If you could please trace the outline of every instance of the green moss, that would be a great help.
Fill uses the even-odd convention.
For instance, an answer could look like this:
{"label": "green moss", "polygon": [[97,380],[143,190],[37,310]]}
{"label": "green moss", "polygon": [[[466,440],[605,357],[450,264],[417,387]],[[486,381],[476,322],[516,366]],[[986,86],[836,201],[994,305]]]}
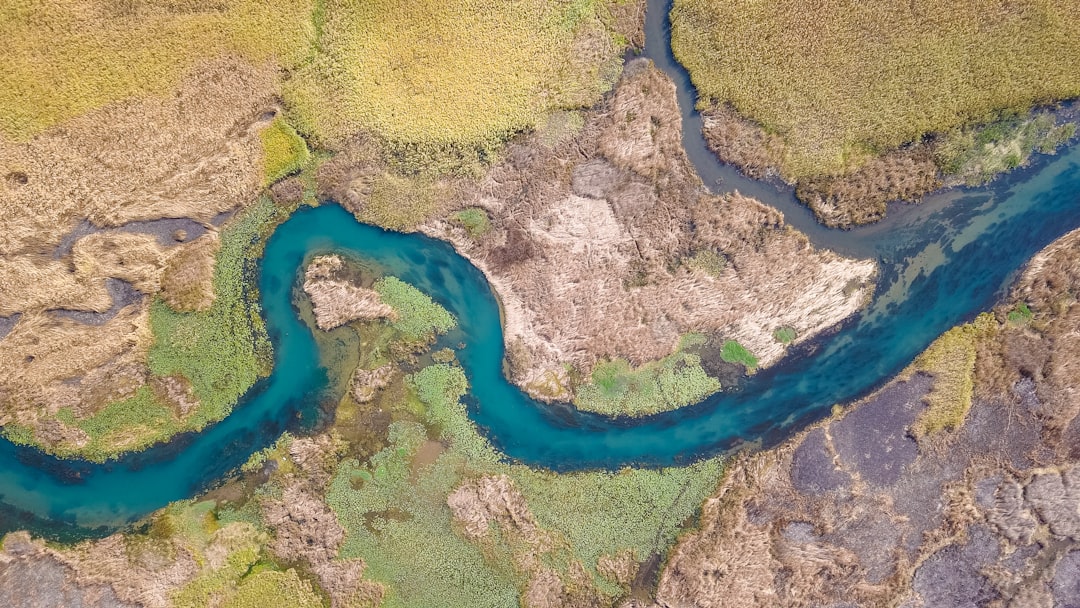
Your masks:
{"label": "green moss", "polygon": [[786,345],[794,341],[797,337],[797,333],[795,329],[787,326],[778,328],[773,332],[773,336],[776,341]]}
{"label": "green moss", "polygon": [[758,360],[750,351],[734,340],[726,340],[722,346],[720,356],[723,361],[730,363],[742,364],[748,371],[752,372],[757,369]]}
{"label": "green moss", "polygon": [[374,288],[385,303],[392,307],[399,317],[391,324],[408,339],[414,341],[426,341],[438,334],[445,333],[456,326],[456,321],[452,315],[436,303],[427,295],[395,277],[386,277],[376,282]]}
{"label": "green moss", "polygon": [[462,226],[471,237],[478,238],[487,233],[491,227],[490,221],[487,214],[483,209],[477,208],[469,208],[454,213],[452,217],[453,221]]}
{"label": "green moss", "polygon": [[287,121],[279,117],[259,133],[263,149],[263,163],[265,183],[271,184],[288,175],[299,171],[310,161],[311,155],[305,142]]}

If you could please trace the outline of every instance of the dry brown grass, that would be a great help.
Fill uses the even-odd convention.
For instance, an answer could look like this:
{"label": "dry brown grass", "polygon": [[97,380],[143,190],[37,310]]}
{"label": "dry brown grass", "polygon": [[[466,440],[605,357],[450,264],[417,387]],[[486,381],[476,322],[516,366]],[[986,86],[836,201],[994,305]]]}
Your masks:
{"label": "dry brown grass", "polygon": [[318,327],[323,330],[329,330],[355,320],[383,318],[395,319],[397,315],[393,309],[381,300],[378,292],[356,285],[344,276],[345,263],[338,255],[319,256],[311,261],[305,272],[304,290],[312,300],[313,310]]}
{"label": "dry brown grass", "polygon": [[161,297],[169,307],[179,312],[208,311],[214,300],[213,279],[215,256],[220,247],[220,240],[216,232],[212,232],[197,239],[187,246],[179,249],[169,257],[160,279]]}
{"label": "dry brown grass", "polygon": [[810,178],[799,182],[796,195],[812,209],[820,221],[830,226],[844,226],[874,222],[884,217],[887,203],[896,201],[919,202],[924,195],[940,187],[942,183],[931,150],[924,145],[892,151],[884,156],[874,157],[852,172],[838,176]]}
{"label": "dry brown grass", "polygon": [[89,414],[111,401],[131,396],[147,379],[145,359],[150,340],[145,306],[133,305],[125,308],[111,320],[97,327],[41,314],[24,314],[12,332],[0,342],[0,360],[12,363],[0,369],[0,425],[17,424],[39,430],[46,420],[55,416],[61,407],[71,406],[77,413]]}
{"label": "dry brown grass", "polygon": [[[860,306],[866,290],[844,294],[847,281],[866,281],[875,265],[812,250],[804,237],[785,228],[778,213],[742,196],[707,197],[683,154],[673,84],[651,66],[641,63],[632,65],[607,104],[587,114],[582,132],[552,149],[531,139],[509,149],[505,160],[475,187],[465,188],[456,206],[485,209],[493,228],[477,240],[452,221],[427,225],[426,230],[447,238],[484,269],[502,299],[506,314],[506,340],[514,357],[516,380],[541,397],[566,396],[573,385],[564,365],[569,362],[586,374],[600,358],[622,357],[636,365],[671,354],[683,332],[698,331],[736,339],[767,364],[782,356],[784,347],[771,337],[776,326],[792,325],[804,339],[841,320]],[[719,277],[688,267],[693,252],[711,248],[731,261]]]}

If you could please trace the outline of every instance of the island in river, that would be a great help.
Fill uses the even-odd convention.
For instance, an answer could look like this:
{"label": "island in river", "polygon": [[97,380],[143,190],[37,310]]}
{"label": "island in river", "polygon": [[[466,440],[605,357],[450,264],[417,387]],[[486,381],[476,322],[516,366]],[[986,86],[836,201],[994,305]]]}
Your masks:
{"label": "island in river", "polygon": [[[1075,286],[1070,236],[1042,254],[992,316],[952,330],[916,359],[932,337],[990,307],[1011,269],[1076,223],[1072,153],[982,192],[943,195],[825,248],[826,232],[741,194],[711,194],[697,176],[716,173],[688,150],[701,142],[667,75],[639,60],[621,67],[620,53],[665,11],[629,2],[532,3],[531,12],[477,13],[465,2],[397,9],[391,3],[253,10],[241,1],[214,12],[172,2],[125,7],[91,3],[67,16],[28,8],[10,21],[23,49],[46,20],[59,32],[90,26],[136,48],[141,40],[124,29],[152,24],[166,33],[206,25],[225,45],[169,43],[194,68],[174,79],[98,88],[99,100],[58,88],[66,103],[10,112],[4,133],[6,223],[3,312],[3,424],[7,438],[33,447],[5,446],[9,476],[37,470],[3,493],[9,506],[34,487],[58,487],[5,512],[6,537],[0,567],[0,598],[15,605],[246,606],[269,597],[296,606],[823,605],[843,601],[864,605],[1053,605],[1074,596],[1070,501],[1070,313]],[[451,315],[458,297],[490,297],[485,286],[455,294],[458,268],[446,246],[405,247],[382,263],[344,248],[292,278],[268,275],[271,233],[308,216],[349,233],[332,200],[364,222],[444,238],[481,269],[503,305],[478,318]],[[827,413],[826,394],[766,416],[752,406],[775,379],[807,377],[858,336],[893,318],[919,293],[930,295],[921,332],[849,361],[877,379],[849,385],[847,371],[823,384],[853,399],[915,360],[902,378],[833,417],[785,439]],[[500,424],[499,400],[478,398],[498,364],[505,339],[507,376],[533,397],[576,405],[535,405],[536,425]],[[294,394],[263,378],[290,352],[276,319],[314,342],[290,375],[320,390]],[[117,499],[91,495],[112,471],[153,470],[156,465],[184,471]],[[349,39],[358,30],[390,38],[398,73],[340,70],[374,38]],[[565,65],[483,46],[522,38],[528,30],[571,59]],[[637,443],[634,428],[658,427],[705,438],[663,448]],[[575,438],[605,428],[573,455],[542,441],[550,427]],[[433,53],[420,22],[461,43],[459,55]],[[725,456],[733,429],[776,448]],[[638,421],[590,417],[584,410],[636,416],[670,412]],[[830,339],[828,331],[868,303],[872,307]],[[487,86],[508,103],[470,103]],[[771,205],[792,196],[758,189]],[[496,364],[470,364],[494,347]],[[721,408],[741,402],[738,424]],[[242,33],[279,32],[255,44]],[[54,459],[40,451],[113,464]],[[182,465],[214,459],[195,474]],[[66,491],[85,495],[59,507]],[[476,65],[492,78],[470,79]]]}

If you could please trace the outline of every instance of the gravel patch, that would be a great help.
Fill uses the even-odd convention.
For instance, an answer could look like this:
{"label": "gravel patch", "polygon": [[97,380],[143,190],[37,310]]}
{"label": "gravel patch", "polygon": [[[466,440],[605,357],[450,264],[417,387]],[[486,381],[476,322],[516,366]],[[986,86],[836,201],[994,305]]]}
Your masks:
{"label": "gravel patch", "polygon": [[849,474],[836,468],[833,462],[833,457],[828,448],[824,429],[818,428],[810,431],[794,451],[791,472],[792,484],[796,490],[805,494],[818,495],[842,488],[847,489],[852,482]]}
{"label": "gravel patch", "polygon": [[905,468],[915,460],[918,452],[916,443],[907,433],[907,429],[925,407],[921,400],[931,388],[932,380],[928,375],[917,374],[910,381],[897,383],[885,388],[873,399],[859,406],[831,425],[831,433],[835,447],[845,468],[857,471],[865,482],[881,487],[891,486],[899,480]]}
{"label": "gravel patch", "polygon": [[983,567],[995,563],[1000,552],[998,542],[993,535],[984,525],[973,525],[968,528],[968,542],[963,546],[952,545],[931,556],[915,573],[913,588],[921,597],[926,608],[975,608],[1000,597],[991,582],[979,572]]}
{"label": "gravel patch", "polygon": [[120,602],[110,587],[96,585],[81,587],[75,583],[73,571],[54,558],[48,556],[19,557],[7,563],[0,563],[0,606],[27,608],[128,608],[132,605]]}
{"label": "gravel patch", "polygon": [[7,317],[0,317],[0,339],[3,339],[14,327],[18,322],[21,316],[21,313],[15,313]]}
{"label": "gravel patch", "polygon": [[106,288],[112,299],[112,306],[107,310],[100,313],[88,311],[80,311],[61,309],[55,309],[48,311],[60,318],[70,319],[83,324],[92,325],[101,325],[114,318],[121,309],[127,306],[138,302],[143,298],[143,294],[126,281],[109,277],[106,281]]}
{"label": "gravel patch", "polygon": [[1050,584],[1055,602],[1055,608],[1080,608],[1080,551],[1075,550],[1069,552],[1059,561],[1053,578]]}

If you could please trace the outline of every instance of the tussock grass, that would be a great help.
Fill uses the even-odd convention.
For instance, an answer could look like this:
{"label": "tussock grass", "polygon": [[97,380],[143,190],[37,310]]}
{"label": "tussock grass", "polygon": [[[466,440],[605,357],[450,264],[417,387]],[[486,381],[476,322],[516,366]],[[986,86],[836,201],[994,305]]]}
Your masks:
{"label": "tussock grass", "polygon": [[746,348],[734,340],[727,340],[722,344],[720,356],[723,361],[730,363],[741,364],[751,373],[755,371],[758,365],[758,359]]}
{"label": "tussock grass", "polygon": [[265,183],[270,184],[286,176],[298,171],[310,161],[311,155],[304,140],[300,137],[288,122],[279,117],[260,132],[260,138],[263,146],[264,158],[263,166]]}
{"label": "tussock grass", "polygon": [[1008,3],[955,0],[871,0],[864,2],[806,0],[766,3],[750,0],[676,0],[672,15],[674,53],[688,69],[703,101],[725,102],[784,138],[788,144],[781,170],[790,178],[836,173],[853,168],[867,158],[932,132],[945,131],[964,123],[988,121],[999,108],[1025,109],[1036,102],[1080,95],[1080,75],[1075,68],[1080,56],[1080,27],[1074,0],[1023,0]]}
{"label": "tussock grass", "polygon": [[185,74],[200,61],[223,55],[237,55],[251,62],[275,62],[287,67],[295,66],[310,53],[312,1],[268,2],[257,0],[229,0],[215,4],[169,0],[130,1],[84,0],[42,2],[31,0],[9,0],[0,9],[0,39],[4,39],[4,60],[0,65],[0,133],[16,140],[25,140],[55,124],[116,100],[165,94],[174,89]]}
{"label": "tussock grass", "polygon": [[640,416],[679,408],[696,402],[721,389],[720,382],[707,374],[701,366],[700,357],[691,353],[677,352],[658,361],[645,364],[635,369],[625,360],[615,359],[597,364],[593,369],[591,382],[577,388],[575,404],[579,409],[613,415]]}
{"label": "tussock grass", "polygon": [[484,147],[540,122],[550,110],[590,104],[609,88],[618,72],[620,48],[609,30],[610,14],[602,0],[493,2],[473,0],[372,0],[364,2],[327,1],[317,56],[287,86],[287,98],[303,129],[325,142],[336,142],[356,131],[372,131],[389,140],[435,144],[458,143]]}
{"label": "tussock grass", "polygon": [[961,426],[971,406],[974,390],[974,373],[978,340],[998,328],[994,316],[988,313],[979,316],[974,322],[951,329],[940,337],[918,357],[913,365],[914,369],[930,373],[934,378],[933,387],[925,399],[928,407],[918,417],[912,428],[913,434],[920,438],[945,430],[952,430]]}

